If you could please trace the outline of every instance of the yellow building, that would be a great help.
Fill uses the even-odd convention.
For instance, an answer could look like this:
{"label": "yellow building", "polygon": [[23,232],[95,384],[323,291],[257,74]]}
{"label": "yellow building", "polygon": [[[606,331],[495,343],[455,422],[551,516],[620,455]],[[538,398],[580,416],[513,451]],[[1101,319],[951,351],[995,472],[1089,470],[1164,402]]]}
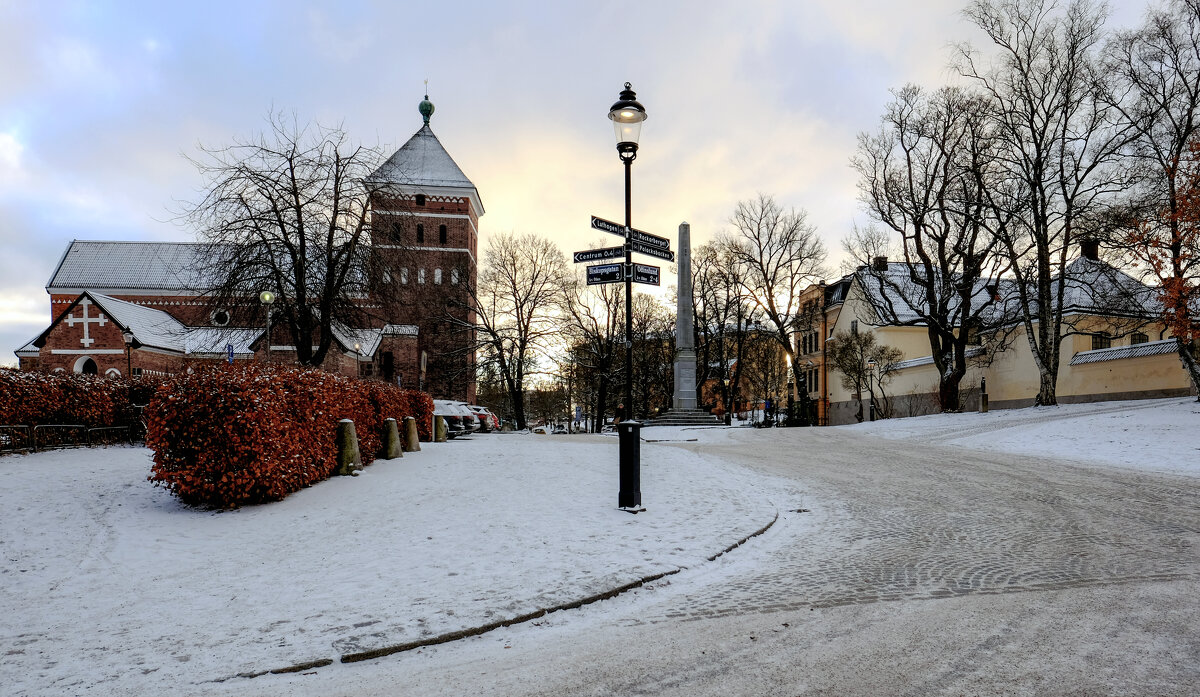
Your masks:
{"label": "yellow building", "polygon": [[[1057,400],[1062,403],[1170,397],[1196,394],[1176,353],[1175,342],[1161,324],[1145,318],[1153,316],[1153,291],[1112,267],[1102,267],[1124,284],[1137,284],[1138,302],[1145,307],[1140,319],[1128,313],[1104,313],[1089,291],[1092,286],[1068,283],[1064,303],[1064,335],[1060,345],[1060,365],[1057,378]],[[897,348],[904,358],[888,367],[890,380],[885,386],[888,416],[901,417],[938,412],[938,379],[925,326],[902,326],[881,322],[868,293],[879,292],[866,282],[870,270],[863,268],[832,284],[821,284],[805,291],[823,302],[820,318],[795,337],[802,364],[817,367],[817,384],[809,383],[811,398],[819,401],[822,425],[854,423],[863,397],[843,387],[841,375],[829,367],[825,359],[827,341],[839,332],[873,332],[878,342]],[[968,351],[971,366],[960,384],[964,410],[978,409],[980,388],[985,383],[990,408],[1019,408],[1033,405],[1039,389],[1039,376],[1023,323],[1011,322],[996,336],[989,336]],[[1068,266],[1068,274],[1084,274],[1104,263],[1082,257]]]}

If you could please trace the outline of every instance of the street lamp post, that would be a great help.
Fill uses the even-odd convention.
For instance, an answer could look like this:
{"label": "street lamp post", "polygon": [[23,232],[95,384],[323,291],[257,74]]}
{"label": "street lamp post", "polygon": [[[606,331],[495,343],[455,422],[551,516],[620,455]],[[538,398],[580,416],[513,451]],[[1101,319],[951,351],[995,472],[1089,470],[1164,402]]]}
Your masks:
{"label": "street lamp post", "polygon": [[266,310],[266,340],[267,362],[271,364],[271,306],[275,300],[275,293],[265,290],[260,293],[259,297],[260,303],[264,305]]}
{"label": "street lamp post", "polygon": [[624,414],[625,420],[618,424],[620,463],[620,484],[618,507],[632,510],[641,505],[640,482],[640,423],[633,419],[632,378],[632,282],[633,278],[631,200],[631,165],[637,154],[641,126],[647,117],[644,107],[638,102],[630,83],[626,82],[616,101],[607,115],[613,124],[617,141],[617,150],[624,167],[625,223],[624,265],[625,301],[625,336],[626,340]]}
{"label": "street lamp post", "polygon": [[873,384],[876,366],[876,361],[873,359],[868,359],[867,363],[868,373],[868,378],[867,376],[869,399],[870,399],[869,408],[869,420],[873,422],[876,418],[873,388]]}

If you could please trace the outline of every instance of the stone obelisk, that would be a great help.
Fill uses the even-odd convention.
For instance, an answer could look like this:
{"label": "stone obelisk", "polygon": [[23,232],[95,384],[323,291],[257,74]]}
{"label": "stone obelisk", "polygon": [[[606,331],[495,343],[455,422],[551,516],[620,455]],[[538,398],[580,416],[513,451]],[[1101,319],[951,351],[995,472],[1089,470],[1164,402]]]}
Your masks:
{"label": "stone obelisk", "polygon": [[674,387],[673,410],[692,410],[697,408],[696,381],[696,359],[693,323],[693,299],[691,281],[690,244],[690,225],[686,222],[679,224],[678,235],[677,321],[677,336],[674,369]]}

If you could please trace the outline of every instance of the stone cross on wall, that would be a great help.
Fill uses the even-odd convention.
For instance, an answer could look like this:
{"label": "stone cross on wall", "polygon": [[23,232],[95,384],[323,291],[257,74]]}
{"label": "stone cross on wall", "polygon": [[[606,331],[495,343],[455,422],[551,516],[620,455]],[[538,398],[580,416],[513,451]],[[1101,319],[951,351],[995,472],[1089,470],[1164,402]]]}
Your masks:
{"label": "stone cross on wall", "polygon": [[89,324],[94,323],[101,327],[105,325],[107,320],[103,313],[99,312],[93,317],[89,317],[88,309],[91,305],[90,300],[85,296],[79,303],[82,316],[76,317],[69,315],[66,319],[68,326],[73,327],[78,323],[83,323],[83,337],[80,342],[85,348],[89,347],[96,341],[89,334]]}

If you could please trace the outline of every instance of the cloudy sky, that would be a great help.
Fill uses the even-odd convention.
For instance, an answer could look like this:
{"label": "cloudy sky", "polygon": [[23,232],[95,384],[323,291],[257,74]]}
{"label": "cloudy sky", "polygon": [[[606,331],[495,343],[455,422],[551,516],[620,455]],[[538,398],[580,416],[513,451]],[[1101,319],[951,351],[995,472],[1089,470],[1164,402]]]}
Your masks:
{"label": "cloudy sky", "polygon": [[[607,109],[628,80],[649,113],[633,175],[634,227],[673,238],[679,221],[691,222],[694,244],[724,227],[737,201],[767,192],[785,206],[805,208],[832,250],[862,213],[856,201],[856,179],[848,164],[858,132],[874,128],[891,89],[910,81],[934,87],[954,78],[946,67],[952,42],[981,40],[958,15],[966,0],[895,0],[539,2],[328,2],[92,2],[0,0],[0,364],[16,363],[12,351],[49,325],[50,316],[45,284],[70,239],[191,241],[193,232],[172,222],[179,201],[196,199],[200,178],[184,157],[202,144],[218,146],[260,130],[270,109],[293,111],[302,119],[342,124],[358,142],[395,149],[421,126],[417,106],[428,78],[434,131],[479,190],[487,212],[481,221],[482,235],[511,231],[549,236],[566,252],[586,248],[598,238],[587,226],[590,213],[618,220],[623,214],[622,177]],[[1132,26],[1141,16],[1144,0],[1127,0],[1113,4],[1113,26]]]}

